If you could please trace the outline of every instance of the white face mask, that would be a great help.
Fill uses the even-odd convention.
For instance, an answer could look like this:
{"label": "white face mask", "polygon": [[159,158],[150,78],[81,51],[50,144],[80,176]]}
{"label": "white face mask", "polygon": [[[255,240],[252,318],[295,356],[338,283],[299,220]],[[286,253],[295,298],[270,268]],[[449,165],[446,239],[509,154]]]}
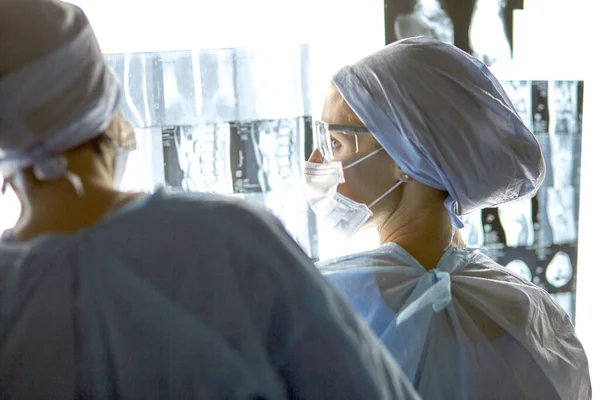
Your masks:
{"label": "white face mask", "polygon": [[399,181],[384,193],[368,205],[359,203],[344,196],[337,192],[338,185],[345,182],[343,171],[355,166],[383,150],[379,149],[345,167],[340,162],[336,161],[326,164],[306,162],[304,168],[304,174],[307,199],[313,211],[323,221],[326,226],[344,239],[348,239],[358,232],[373,215],[371,208],[404,182]]}

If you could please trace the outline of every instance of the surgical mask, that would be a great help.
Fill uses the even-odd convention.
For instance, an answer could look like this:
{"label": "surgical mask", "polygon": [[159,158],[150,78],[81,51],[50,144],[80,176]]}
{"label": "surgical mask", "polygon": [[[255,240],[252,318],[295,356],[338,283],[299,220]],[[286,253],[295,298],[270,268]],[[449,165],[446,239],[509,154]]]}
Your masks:
{"label": "surgical mask", "polygon": [[359,164],[383,150],[379,149],[345,167],[338,161],[331,162],[326,164],[306,162],[304,168],[304,174],[307,200],[310,206],[317,216],[330,229],[343,239],[347,239],[356,234],[373,215],[371,208],[402,184],[401,180],[376,199],[369,204],[362,204],[348,198],[337,192],[338,185],[345,182],[343,171]]}

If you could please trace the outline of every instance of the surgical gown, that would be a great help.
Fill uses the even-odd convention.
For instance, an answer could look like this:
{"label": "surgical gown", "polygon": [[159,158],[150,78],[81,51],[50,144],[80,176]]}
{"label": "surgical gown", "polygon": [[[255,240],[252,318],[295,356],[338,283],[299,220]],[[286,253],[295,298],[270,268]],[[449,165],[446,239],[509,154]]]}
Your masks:
{"label": "surgical gown", "polygon": [[57,399],[76,398],[117,399],[281,399],[285,398],[336,399],[413,399],[418,397],[394,361],[360,319],[330,287],[273,216],[236,201],[205,195],[170,195],[161,191],[108,217],[90,228],[71,235],[49,235],[25,242],[0,241],[0,399]]}
{"label": "surgical gown", "polygon": [[587,358],[567,315],[544,290],[518,277],[477,250],[451,248],[446,251],[435,269],[428,271],[398,244],[388,243],[375,250],[319,263],[318,267],[328,280],[344,294],[355,309],[369,324],[399,363],[424,400],[468,399],[507,399],[582,400],[592,398]]}

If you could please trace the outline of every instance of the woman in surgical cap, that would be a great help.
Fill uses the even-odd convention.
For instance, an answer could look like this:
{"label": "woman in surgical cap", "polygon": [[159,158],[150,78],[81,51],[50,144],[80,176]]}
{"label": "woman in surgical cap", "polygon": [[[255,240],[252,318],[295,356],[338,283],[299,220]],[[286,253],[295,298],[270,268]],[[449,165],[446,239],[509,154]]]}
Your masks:
{"label": "woman in surgical cap", "polygon": [[590,399],[591,392],[587,358],[568,317],[546,292],[524,280],[475,249],[465,248],[459,233],[465,215],[486,208],[532,198],[545,177],[545,165],[538,141],[522,122],[498,81],[481,62],[456,48],[433,39],[419,37],[396,42],[334,74],[321,119],[315,123],[317,146],[304,168],[308,198],[313,210],[332,231],[346,239],[365,227],[376,229],[382,246],[374,250],[318,263],[318,267],[364,318],[399,363],[424,399]]}
{"label": "woman in surgical cap", "polygon": [[117,113],[120,87],[105,63],[87,18],[79,8],[54,0],[0,0],[0,171],[6,184],[15,190],[23,210],[17,225],[0,240],[0,398],[5,399],[319,399],[415,399],[419,398],[399,368],[370,330],[333,291],[275,218],[242,203],[208,195],[170,195],[160,191],[148,197],[116,190],[128,153],[136,147],[133,128]]}

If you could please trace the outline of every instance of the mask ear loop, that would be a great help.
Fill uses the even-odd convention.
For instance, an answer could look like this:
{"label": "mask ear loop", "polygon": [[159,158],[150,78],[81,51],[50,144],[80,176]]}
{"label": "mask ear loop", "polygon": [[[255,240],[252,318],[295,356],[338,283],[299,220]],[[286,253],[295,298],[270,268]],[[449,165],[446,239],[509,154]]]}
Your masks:
{"label": "mask ear loop", "polygon": [[402,177],[403,180],[400,180],[384,193],[378,198],[369,204],[368,207],[369,209],[379,202],[382,199],[388,195],[402,184],[405,182],[407,182],[411,179],[408,174],[403,174]]}
{"label": "mask ear loop", "polygon": [[388,195],[402,184],[404,183],[403,181],[399,181],[396,183],[384,193],[375,200],[368,205],[369,210],[370,209]]}
{"label": "mask ear loop", "polygon": [[383,148],[380,148],[366,155],[359,159],[344,167],[343,168],[344,170],[347,169],[351,168],[359,164],[365,160],[375,155],[384,150]]}

